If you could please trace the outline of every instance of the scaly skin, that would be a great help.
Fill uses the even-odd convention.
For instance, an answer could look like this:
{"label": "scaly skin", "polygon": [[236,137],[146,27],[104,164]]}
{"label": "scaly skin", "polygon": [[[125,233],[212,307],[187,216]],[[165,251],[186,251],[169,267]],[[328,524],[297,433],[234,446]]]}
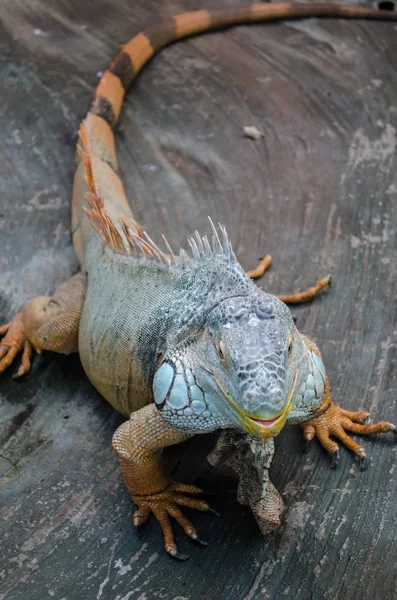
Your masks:
{"label": "scaly skin", "polygon": [[[213,243],[197,235],[189,241],[193,255],[190,259],[183,250],[176,260],[167,242],[167,254],[160,250],[134,221],[118,172],[113,130],[119,116],[125,92],[145,63],[163,46],[185,37],[227,25],[254,21],[313,16],[397,20],[397,13],[357,7],[328,4],[275,3],[247,5],[185,13],[155,24],[128,41],[98,83],[88,115],[81,126],[72,203],[72,226],[74,246],[85,276],[80,273],[58,289],[52,297],[35,298],[0,331],[0,373],[10,365],[20,351],[24,351],[19,376],[29,371],[33,349],[68,353],[78,350],[85,370],[92,383],[115,409],[129,418],[114,434],[113,445],[118,453],[125,482],[138,509],[134,514],[134,524],[140,525],[153,513],[162,527],[167,553],[182,560],[174,541],[170,519],[174,518],[191,538],[200,542],[197,532],[181,511],[181,505],[211,511],[207,502],[191,497],[203,490],[190,485],[170,481],[164,473],[158,451],[201,432],[224,430],[211,457],[213,464],[228,461],[240,476],[239,501],[250,505],[263,534],[278,526],[283,504],[270,480],[268,472],[274,451],[272,438],[280,432],[286,422],[301,423],[306,441],[315,436],[337,460],[339,447],[329,436],[336,437],[363,460],[365,456],[363,448],[351,440],[344,431],[367,435],[396,429],[389,422],[366,426],[367,412],[351,413],[332,404],[327,376],[317,346],[297,330],[285,304],[276,297],[258,290],[249,279],[261,276],[271,262],[268,256],[247,276],[237,261],[224,230],[213,227]],[[326,277],[304,292],[279,297],[285,302],[295,303],[310,300],[330,283]]]}

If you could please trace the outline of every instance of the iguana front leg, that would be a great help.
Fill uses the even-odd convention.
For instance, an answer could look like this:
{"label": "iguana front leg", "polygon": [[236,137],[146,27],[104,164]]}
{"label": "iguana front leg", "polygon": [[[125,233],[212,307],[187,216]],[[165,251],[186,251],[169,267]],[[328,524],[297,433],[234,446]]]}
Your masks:
{"label": "iguana front leg", "polygon": [[[322,375],[325,379],[325,390],[322,404],[319,410],[309,420],[303,420],[307,410],[306,418],[312,411],[309,402],[307,406],[303,400],[300,408],[302,417],[300,425],[306,442],[310,442],[315,436],[332,457],[332,468],[336,467],[339,461],[339,446],[337,442],[332,440],[331,437],[335,438],[341,442],[359,458],[361,469],[365,468],[366,457],[364,448],[353,440],[346,432],[367,436],[379,433],[396,432],[396,426],[391,423],[383,421],[375,424],[368,424],[369,413],[365,411],[352,412],[343,409],[332,401],[329,383],[324,370]],[[322,365],[321,354],[316,344],[307,337],[302,336],[309,350],[321,360],[316,363]]]}
{"label": "iguana front leg", "polygon": [[352,439],[346,432],[367,436],[379,433],[396,432],[396,426],[391,423],[383,421],[375,424],[368,424],[369,413],[365,411],[352,412],[343,409],[339,406],[332,402],[328,386],[324,404],[327,405],[324,411],[320,415],[300,424],[303,431],[304,438],[308,444],[316,436],[321,444],[332,457],[332,468],[336,468],[339,462],[340,456],[338,443],[330,438],[336,438],[360,459],[360,467],[362,471],[366,465],[366,456],[364,448]]}
{"label": "iguana front leg", "polygon": [[116,431],[113,437],[113,446],[119,455],[121,468],[125,483],[133,501],[138,507],[133,516],[134,525],[138,526],[144,523],[152,513],[159,522],[163,533],[166,551],[172,556],[180,560],[184,560],[188,557],[179,553],[175,543],[171,525],[170,517],[174,518],[190,538],[204,545],[190,521],[183,514],[180,507],[187,507],[203,511],[213,511],[205,501],[190,497],[194,494],[200,494],[203,490],[193,485],[182,484],[168,479],[165,475],[159,453],[162,448],[179,443],[191,437],[191,434],[174,429],[161,418],[153,403],[132,414],[130,420],[122,424]]}
{"label": "iguana front leg", "polygon": [[53,296],[41,296],[34,298],[8,323],[0,328],[0,335],[4,336],[0,343],[0,374],[12,364],[19,352],[23,351],[21,364],[16,375],[21,376],[30,371],[33,349],[40,353],[44,350],[67,354],[77,351],[79,322],[86,292],[86,278],[83,274],[79,273],[57,288]]}

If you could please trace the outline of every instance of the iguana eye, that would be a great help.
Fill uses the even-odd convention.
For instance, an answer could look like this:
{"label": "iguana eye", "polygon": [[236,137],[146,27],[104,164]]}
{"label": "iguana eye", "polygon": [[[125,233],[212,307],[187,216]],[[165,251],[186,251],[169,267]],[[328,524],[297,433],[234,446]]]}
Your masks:
{"label": "iguana eye", "polygon": [[217,348],[219,356],[222,361],[225,360],[226,354],[226,352],[224,344],[222,340],[221,339],[218,343]]}

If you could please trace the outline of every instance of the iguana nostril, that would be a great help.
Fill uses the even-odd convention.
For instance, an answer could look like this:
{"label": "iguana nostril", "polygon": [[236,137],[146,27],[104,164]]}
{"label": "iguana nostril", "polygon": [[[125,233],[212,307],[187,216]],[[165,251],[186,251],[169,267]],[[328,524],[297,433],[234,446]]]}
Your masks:
{"label": "iguana nostril", "polygon": [[254,394],[250,392],[248,392],[246,396],[247,403],[249,403],[249,404],[253,402],[254,398]]}
{"label": "iguana nostril", "polygon": [[283,393],[279,390],[272,392],[272,403],[276,404],[277,405],[281,405],[284,401],[284,397]]}

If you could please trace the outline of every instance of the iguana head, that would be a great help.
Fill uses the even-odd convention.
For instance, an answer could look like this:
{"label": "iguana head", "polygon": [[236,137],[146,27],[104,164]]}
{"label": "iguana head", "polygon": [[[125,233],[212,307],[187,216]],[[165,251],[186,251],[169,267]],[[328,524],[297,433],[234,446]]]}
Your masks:
{"label": "iguana head", "polygon": [[275,297],[256,289],[253,293],[243,296],[230,297],[219,302],[207,315],[203,326],[198,330],[188,333],[177,347],[166,352],[154,376],[153,388],[155,402],[164,419],[176,428],[194,432],[203,432],[229,428],[239,429],[262,438],[268,438],[278,434],[285,423],[299,378],[299,370],[303,353],[303,343],[287,306]]}

